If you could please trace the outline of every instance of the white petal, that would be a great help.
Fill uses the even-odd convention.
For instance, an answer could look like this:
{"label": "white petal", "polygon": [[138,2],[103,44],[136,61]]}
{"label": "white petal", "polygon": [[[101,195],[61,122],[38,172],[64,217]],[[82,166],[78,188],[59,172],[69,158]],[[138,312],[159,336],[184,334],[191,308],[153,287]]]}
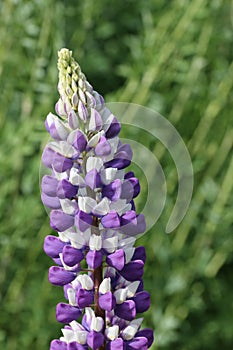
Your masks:
{"label": "white petal", "polygon": [[[110,204],[110,209],[113,210],[117,211],[120,214],[118,215],[122,215],[122,213],[126,210],[124,209],[129,207],[129,206],[126,201],[125,199],[120,199],[116,201],[115,201]],[[131,204],[130,205],[131,207]]]}
{"label": "white petal", "polygon": [[135,248],[133,247],[126,247],[128,248],[124,249],[125,257],[125,262],[128,263],[130,262],[132,258],[135,251]]}
{"label": "white petal", "polygon": [[89,308],[91,307],[86,307],[85,310],[85,314],[87,318],[87,322],[89,322],[89,320],[91,320],[94,316],[95,318],[95,315],[93,309]]}
{"label": "white petal", "polygon": [[53,172],[57,180],[58,179],[59,180],[68,179],[67,172],[57,173],[59,172],[56,172],[53,168]]}
{"label": "white petal", "polygon": [[76,294],[74,289],[72,288],[68,288],[67,290],[68,300],[70,305],[75,306],[76,304]]}
{"label": "white petal", "polygon": [[71,168],[70,173],[69,180],[71,183],[72,184],[76,186],[85,187],[85,185],[86,185],[84,180],[82,176],[79,174],[77,169],[73,168]]}
{"label": "white petal", "polygon": [[97,250],[97,251],[101,249],[102,247],[102,237],[99,235],[92,234],[90,237],[89,244],[90,249],[93,250]]}
{"label": "white petal", "polygon": [[101,158],[95,157],[90,157],[87,159],[86,166],[86,172],[88,172],[93,169],[97,169],[95,170],[99,171],[103,165],[103,160]]}
{"label": "white petal", "polygon": [[117,325],[116,325],[106,328],[105,333],[106,337],[110,340],[114,340],[118,337],[119,333],[119,326]]}
{"label": "white petal", "polygon": [[103,130],[106,131],[108,129],[114,118],[114,116],[115,115],[111,114],[106,117],[104,117],[104,121]]}
{"label": "white petal", "polygon": [[114,292],[114,297],[115,295],[116,299],[117,304],[121,304],[126,300],[127,296],[127,289],[125,288],[121,288],[119,289]]}
{"label": "white petal", "polygon": [[112,253],[117,249],[118,242],[118,238],[116,235],[115,237],[111,237],[106,239],[104,239],[103,243],[103,247],[107,252]]}
{"label": "white petal", "polygon": [[78,331],[82,330],[81,331],[85,330],[83,326],[76,321],[74,320],[70,322],[70,325],[73,331]]}
{"label": "white petal", "polygon": [[137,332],[138,328],[138,326],[134,324],[132,324],[128,325],[122,332],[122,335],[125,340],[130,340],[134,337]]}
{"label": "white petal", "polygon": [[73,215],[77,209],[77,203],[74,201],[67,199],[60,199],[60,202],[63,212],[70,215]]}
{"label": "white petal", "polygon": [[78,203],[79,209],[87,213],[91,213],[93,208],[97,205],[96,201],[93,199],[89,197],[79,197],[78,199]]}
{"label": "white petal", "polygon": [[128,237],[123,239],[122,239],[119,241],[118,248],[122,248],[131,247],[133,246],[136,240],[134,237]]}
{"label": "white petal", "polygon": [[106,122],[108,118],[112,113],[107,107],[103,106],[99,112],[101,116],[104,123]]}
{"label": "white petal", "polygon": [[91,137],[91,138],[88,142],[88,146],[91,147],[95,147],[98,143],[101,136],[101,134],[99,131],[98,133]]}
{"label": "white petal", "polygon": [[115,178],[122,180],[124,180],[125,170],[126,169],[121,169],[123,170],[118,170],[116,175]]}
{"label": "white petal", "polygon": [[58,232],[59,238],[64,242],[69,242],[70,241],[68,237],[67,237],[65,232]]}
{"label": "white petal", "polygon": [[101,181],[106,185],[112,182],[115,178],[117,172],[117,168],[108,168],[101,171]]}
{"label": "white petal", "polygon": [[92,281],[91,277],[85,274],[81,275],[80,275],[76,278],[81,284],[83,289],[88,290],[92,290],[94,286],[93,279]]}
{"label": "white petal", "polygon": [[104,324],[104,320],[100,317],[93,317],[91,322],[90,329],[96,331],[96,332],[100,332],[102,329]]}
{"label": "white petal", "polygon": [[110,210],[109,204],[109,200],[105,197],[94,207],[93,212],[93,214],[98,215],[106,215]]}
{"label": "white petal", "polygon": [[111,291],[111,280],[109,276],[108,278],[104,278],[99,287],[99,291],[101,294],[105,294],[110,291]]}
{"label": "white petal", "polygon": [[73,331],[74,330],[67,329],[63,329],[60,331],[62,331],[64,338],[67,343],[74,341],[75,341],[75,335]]}
{"label": "white petal", "polygon": [[86,344],[87,336],[87,331],[75,331],[75,336],[76,340],[78,343],[83,345]]}
{"label": "white petal", "polygon": [[70,145],[65,141],[60,141],[60,144],[61,154],[65,156],[70,158],[77,154],[77,150],[72,146]]}
{"label": "white petal", "polygon": [[140,281],[135,281],[131,283],[127,286],[126,290],[127,288],[127,297],[130,298],[134,296],[138,287],[140,283]]}

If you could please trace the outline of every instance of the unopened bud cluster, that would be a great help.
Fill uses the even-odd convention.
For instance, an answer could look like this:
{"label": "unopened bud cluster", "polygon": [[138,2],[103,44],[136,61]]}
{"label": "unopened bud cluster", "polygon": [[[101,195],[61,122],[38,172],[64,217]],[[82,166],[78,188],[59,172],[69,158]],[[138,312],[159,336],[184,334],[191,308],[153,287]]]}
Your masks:
{"label": "unopened bud cluster", "polygon": [[45,147],[42,157],[43,164],[50,169],[50,174],[43,177],[41,198],[44,205],[50,209],[50,226],[58,232],[58,236],[49,235],[45,238],[44,247],[46,254],[52,258],[56,265],[49,268],[49,280],[53,285],[63,286],[66,301],[58,304],[56,308],[56,319],[65,325],[62,331],[63,335],[60,339],[51,341],[50,350],[81,350],[94,349],[121,350],[148,349],[153,341],[153,332],[149,329],[140,329],[143,318],[136,316],[148,310],[150,303],[149,292],[144,291],[142,278],[146,256],[144,247],[134,247],[136,236],[146,230],[144,215],[136,213],[134,199],[140,192],[139,182],[132,172],[124,169],[131,164],[132,152],[129,144],[122,144],[118,136],[121,128],[118,120],[104,104],[102,96],[97,93],[87,81],[79,66],[72,57],[72,52],[63,48],[58,55],[59,78],[58,89],[60,97],[56,105],[56,115],[49,113],[44,124],[52,139]]}

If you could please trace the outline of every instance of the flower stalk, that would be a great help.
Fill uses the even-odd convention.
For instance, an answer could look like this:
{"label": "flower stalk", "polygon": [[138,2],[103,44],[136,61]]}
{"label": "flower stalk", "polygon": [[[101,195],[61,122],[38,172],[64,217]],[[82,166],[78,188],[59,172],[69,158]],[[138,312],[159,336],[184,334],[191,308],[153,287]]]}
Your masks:
{"label": "flower stalk", "polygon": [[52,258],[56,265],[49,268],[49,280],[53,285],[63,286],[66,302],[59,303],[56,308],[56,319],[65,325],[62,330],[63,336],[51,342],[49,350],[121,350],[148,349],[153,341],[153,331],[149,329],[141,329],[142,317],[137,318],[137,314],[145,312],[150,307],[150,297],[143,287],[143,270],[146,256],[144,247],[134,247],[136,236],[146,230],[144,215],[136,213],[134,199],[140,192],[139,182],[132,171],[126,172],[126,168],[131,164],[132,152],[129,144],[122,144],[118,136],[121,128],[119,121],[105,105],[103,97],[95,91],[89,83],[69,50],[63,48],[58,54],[59,81],[58,86],[60,97],[55,107],[56,115],[49,113],[44,124],[52,139],[43,150],[42,161],[46,167],[50,169],[50,174],[43,177],[41,198],[44,205],[50,209],[50,225],[59,235],[45,237],[44,251]]}

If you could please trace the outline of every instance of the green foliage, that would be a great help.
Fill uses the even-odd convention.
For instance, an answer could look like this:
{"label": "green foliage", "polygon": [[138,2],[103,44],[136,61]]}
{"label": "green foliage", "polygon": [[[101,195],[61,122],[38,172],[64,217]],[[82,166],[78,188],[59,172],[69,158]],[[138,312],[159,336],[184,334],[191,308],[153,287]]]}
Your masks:
{"label": "green foliage", "polygon": [[[0,157],[0,184],[1,188],[0,205],[0,254],[1,258],[0,293],[1,306],[0,323],[0,348],[8,350],[29,349],[41,350],[48,349],[50,339],[60,336],[60,326],[55,320],[55,304],[63,298],[61,289],[50,286],[47,280],[47,271],[51,261],[43,252],[43,237],[50,233],[48,217],[40,201],[39,174],[41,150],[48,137],[44,130],[43,120],[49,111],[53,111],[57,95],[56,87],[57,79],[56,60],[57,50],[64,46],[71,48],[91,83],[110,101],[122,101],[138,103],[155,109],[167,117],[175,126],[185,141],[192,157],[195,179],[193,198],[188,213],[176,231],[169,236],[164,234],[166,224],[176,197],[176,172],[173,164],[162,145],[158,142],[149,145],[161,163],[167,178],[168,196],[165,210],[155,227],[137,242],[146,246],[148,257],[145,272],[145,286],[151,292],[152,306],[146,315],[144,324],[155,329],[156,339],[152,349],[213,350],[221,348],[231,350],[233,341],[232,269],[233,265],[232,207],[233,168],[232,157],[232,84],[232,16],[233,10],[231,2],[223,0],[205,1],[201,0],[165,1],[159,0],[139,1],[87,0],[83,1],[27,0],[1,0],[0,5],[1,16],[0,27],[0,136],[1,140]],[[142,135],[136,136],[146,144]]]}

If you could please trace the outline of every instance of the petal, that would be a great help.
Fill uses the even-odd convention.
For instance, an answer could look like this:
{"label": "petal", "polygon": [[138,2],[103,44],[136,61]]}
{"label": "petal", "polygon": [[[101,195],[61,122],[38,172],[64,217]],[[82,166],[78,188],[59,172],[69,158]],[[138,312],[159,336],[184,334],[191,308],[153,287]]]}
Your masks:
{"label": "petal", "polygon": [[92,348],[90,349],[96,350],[102,346],[104,342],[104,336],[103,334],[99,332],[92,331],[88,333],[87,340],[87,344]]}
{"label": "petal", "polygon": [[102,225],[106,228],[118,228],[120,225],[120,220],[119,216],[116,211],[110,211],[108,214],[103,217],[101,221]]}
{"label": "petal", "polygon": [[118,304],[115,308],[115,314],[119,317],[124,319],[128,321],[132,321],[135,318],[136,314],[136,309],[135,304],[132,300],[128,300],[121,304]]}
{"label": "petal", "polygon": [[142,313],[148,310],[150,306],[150,294],[146,291],[142,291],[138,293],[136,293],[132,300],[135,302],[136,306],[136,312],[138,313]]}
{"label": "petal", "polygon": [[102,261],[103,257],[101,252],[96,250],[91,250],[87,253],[86,257],[86,261],[88,265],[91,269],[95,269],[99,267],[102,263]]}
{"label": "petal", "polygon": [[68,350],[67,345],[67,343],[59,340],[52,340],[50,344],[50,350]]}
{"label": "petal", "polygon": [[78,290],[76,294],[76,301],[78,306],[83,309],[84,308],[90,306],[93,302],[94,298],[94,294],[93,291],[89,291],[81,288],[81,289]]}
{"label": "petal", "polygon": [[121,180],[119,179],[117,179],[113,181],[113,182],[108,185],[103,187],[102,194],[103,197],[106,197],[112,201],[115,201],[119,199],[121,195]]}
{"label": "petal", "polygon": [[81,316],[82,312],[79,308],[65,303],[58,303],[56,307],[56,318],[58,322],[65,323],[69,323],[74,320],[75,320]]}
{"label": "petal", "polygon": [[111,146],[110,144],[104,136],[101,136],[98,143],[95,148],[95,154],[98,156],[103,157],[101,156],[106,156],[110,154],[111,154]]}
{"label": "petal", "polygon": [[83,260],[84,256],[83,252],[80,250],[68,245],[65,245],[62,252],[63,256],[63,260],[65,264],[69,266],[73,266],[77,264],[82,260]]}
{"label": "petal", "polygon": [[57,187],[57,195],[60,199],[71,198],[76,196],[78,190],[78,186],[75,186],[71,184],[68,180],[64,179],[60,181]]}
{"label": "petal", "polygon": [[66,243],[61,241],[60,239],[54,236],[49,235],[45,237],[44,241],[44,245],[43,247],[46,254],[52,258],[58,258],[60,253],[62,252],[62,250]]}
{"label": "petal", "polygon": [[85,177],[85,181],[86,185],[87,185],[93,190],[101,186],[101,180],[100,175],[96,169],[92,169],[87,173]]}
{"label": "petal", "polygon": [[84,232],[89,228],[92,223],[92,217],[91,215],[84,212],[80,210],[79,210],[77,214],[75,216],[75,226],[82,232]]}
{"label": "petal", "polygon": [[57,231],[62,232],[66,230],[74,225],[74,217],[70,215],[63,213],[63,211],[61,210],[52,210],[50,214],[50,224],[53,229]]}
{"label": "petal", "polygon": [[136,333],[136,337],[146,337],[148,341],[148,349],[151,346],[154,340],[153,330],[148,328],[144,328],[146,329],[140,330],[140,331]]}
{"label": "petal", "polygon": [[125,262],[124,250],[122,249],[118,249],[120,250],[116,250],[114,253],[107,256],[106,261],[109,266],[114,267],[118,270],[122,270],[124,266]]}
{"label": "petal", "polygon": [[53,197],[57,196],[56,191],[58,185],[58,181],[55,177],[46,175],[44,177],[43,175],[41,186],[42,190],[47,196],[51,196]]}
{"label": "petal", "polygon": [[69,271],[65,270],[63,267],[51,266],[49,269],[49,275],[48,277],[51,284],[62,286],[69,283],[75,279],[76,275],[76,273]]}
{"label": "petal", "polygon": [[113,295],[110,291],[102,295],[99,295],[99,297],[98,302],[100,307],[104,310],[109,311],[113,310],[116,304],[116,300],[114,295]]}
{"label": "petal", "polygon": [[42,191],[41,198],[43,205],[49,208],[54,209],[60,209],[61,207],[60,201],[58,197],[54,197],[48,196],[44,193]]}
{"label": "petal", "polygon": [[134,260],[136,261],[132,261],[125,265],[124,267],[120,272],[120,273],[126,280],[134,282],[133,281],[139,280],[142,278],[144,271],[144,264],[142,260]]}

